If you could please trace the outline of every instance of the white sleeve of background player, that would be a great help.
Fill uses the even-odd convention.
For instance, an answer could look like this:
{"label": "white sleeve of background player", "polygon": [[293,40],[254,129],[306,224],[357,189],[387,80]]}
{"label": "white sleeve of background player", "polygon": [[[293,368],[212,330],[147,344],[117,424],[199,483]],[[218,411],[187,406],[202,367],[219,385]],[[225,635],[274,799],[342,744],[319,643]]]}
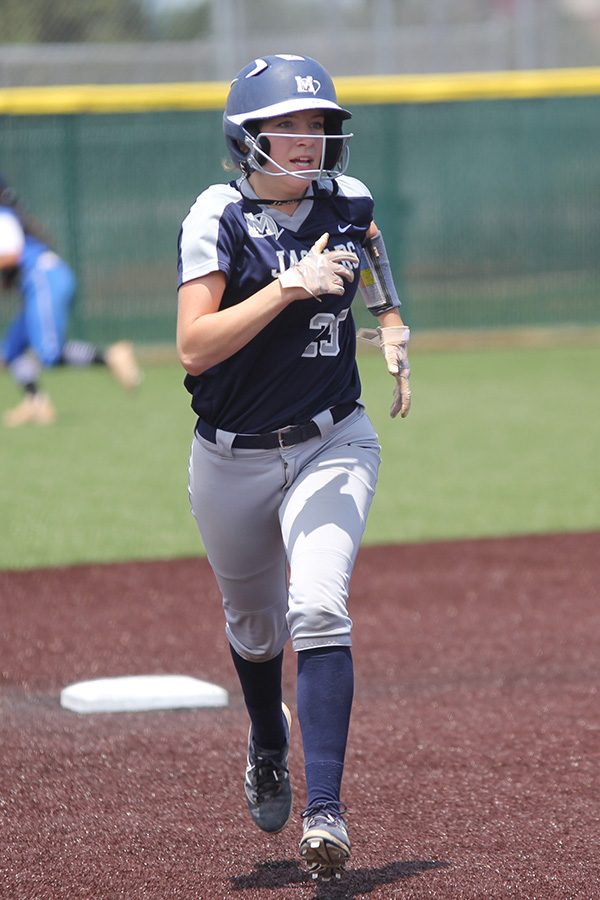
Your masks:
{"label": "white sleeve of background player", "polygon": [[12,212],[6,211],[0,211],[0,256],[21,256],[25,245],[25,238],[23,230],[17,218]]}
{"label": "white sleeve of background player", "polygon": [[219,249],[219,241],[221,237],[221,219],[224,209],[231,203],[239,200],[239,193],[226,185],[214,185],[202,193],[195,202],[183,222],[180,233],[178,286],[194,279],[219,270],[229,274],[228,263],[223,248]]}

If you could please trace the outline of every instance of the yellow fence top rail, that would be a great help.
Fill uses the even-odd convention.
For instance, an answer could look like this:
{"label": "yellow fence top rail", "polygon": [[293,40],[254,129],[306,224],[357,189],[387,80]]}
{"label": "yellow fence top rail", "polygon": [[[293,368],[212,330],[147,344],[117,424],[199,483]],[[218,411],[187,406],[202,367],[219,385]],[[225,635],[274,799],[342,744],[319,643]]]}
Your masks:
{"label": "yellow fence top rail", "polygon": [[[345,104],[408,104],[500,99],[515,99],[593,95],[600,95],[600,67],[585,68],[531,70],[423,75],[341,77],[335,80],[340,101]],[[222,82],[188,82],[138,85],[88,85],[0,88],[0,115],[51,115],[89,113],[123,113],[144,111],[221,109],[224,105],[229,84]]]}

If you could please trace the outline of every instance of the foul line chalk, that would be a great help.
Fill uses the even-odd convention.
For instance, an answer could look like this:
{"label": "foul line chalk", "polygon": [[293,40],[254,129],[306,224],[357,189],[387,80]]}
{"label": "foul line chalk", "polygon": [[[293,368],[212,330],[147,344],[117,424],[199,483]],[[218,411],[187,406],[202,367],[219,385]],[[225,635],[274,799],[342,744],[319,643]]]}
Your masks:
{"label": "foul line chalk", "polygon": [[225,689],[217,685],[188,676],[176,675],[142,675],[99,679],[75,683],[66,687],[61,691],[60,702],[62,707],[78,713],[145,711],[152,710],[206,707],[223,707],[228,705],[228,694]]}

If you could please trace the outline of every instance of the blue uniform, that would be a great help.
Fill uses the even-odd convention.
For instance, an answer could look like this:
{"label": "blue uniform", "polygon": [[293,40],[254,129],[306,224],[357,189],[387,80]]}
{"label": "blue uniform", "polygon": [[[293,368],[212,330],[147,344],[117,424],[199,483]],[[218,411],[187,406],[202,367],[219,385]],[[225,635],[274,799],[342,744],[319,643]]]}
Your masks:
{"label": "blue uniform", "polygon": [[[29,348],[33,349],[43,366],[52,366],[60,361],[68,326],[70,308],[75,294],[75,277],[70,267],[42,241],[32,235],[25,233],[22,253],[19,264],[19,275],[18,286],[23,300],[23,304],[7,329],[3,344],[3,358],[8,365]],[[12,208],[0,206],[0,214],[13,216],[20,227],[20,220]]]}
{"label": "blue uniform", "polygon": [[[241,350],[199,376],[186,376],[185,384],[192,397],[192,407],[198,416],[212,425],[230,432],[259,433],[306,421],[321,410],[359,399],[361,387],[355,359],[356,330],[350,309],[358,286],[358,271],[353,282],[345,284],[344,296],[325,295],[321,302],[310,299],[292,303]],[[258,203],[248,183],[241,179],[228,185],[213,185],[199,196],[179,231],[178,285],[217,270],[224,273],[228,281],[220,308],[226,308],[247,299],[296,262],[324,232],[329,232],[329,249],[348,249],[360,256],[360,248],[373,217],[373,200],[367,188],[355,178],[344,176],[313,186],[292,217]]]}

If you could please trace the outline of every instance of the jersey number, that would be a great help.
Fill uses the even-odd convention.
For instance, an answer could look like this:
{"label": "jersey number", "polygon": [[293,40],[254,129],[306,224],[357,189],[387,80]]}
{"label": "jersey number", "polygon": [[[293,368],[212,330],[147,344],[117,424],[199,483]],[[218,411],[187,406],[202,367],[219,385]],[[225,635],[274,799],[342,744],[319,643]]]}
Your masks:
{"label": "jersey number", "polygon": [[316,330],[320,332],[316,340],[309,343],[301,356],[305,357],[313,358],[319,355],[326,356],[334,356],[338,355],[340,351],[339,338],[339,329],[340,323],[346,319],[349,311],[347,308],[341,311],[337,317],[331,313],[319,313],[312,317],[309,324],[310,330]]}

